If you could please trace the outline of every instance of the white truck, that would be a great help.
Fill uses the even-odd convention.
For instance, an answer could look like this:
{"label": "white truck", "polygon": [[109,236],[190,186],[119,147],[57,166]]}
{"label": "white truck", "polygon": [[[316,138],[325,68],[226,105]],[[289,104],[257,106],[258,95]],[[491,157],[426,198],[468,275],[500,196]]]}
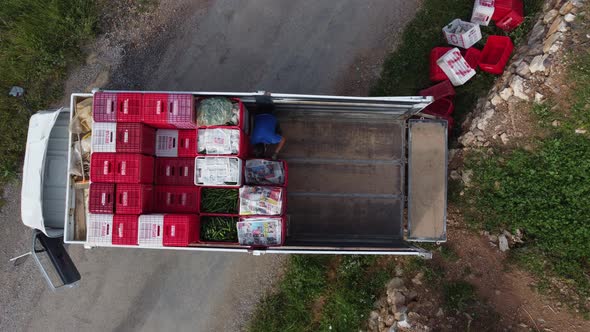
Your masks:
{"label": "white truck", "polygon": [[[195,97],[216,96],[240,98],[252,117],[261,98],[272,103],[287,143],[280,155],[288,164],[289,174],[286,238],[282,247],[254,248],[231,244],[196,244],[186,247],[159,247],[150,249],[229,252],[259,254],[333,254],[412,255],[430,258],[431,253],[412,244],[416,242],[446,242],[447,142],[447,122],[419,112],[432,102],[432,97],[355,97],[269,93],[181,92],[191,94]],[[51,288],[74,285],[81,277],[62,244],[92,246],[86,240],[75,238],[76,203],[84,200],[75,188],[68,170],[73,154],[69,125],[78,102],[93,97],[93,93],[72,93],[70,108],[36,112],[30,120],[23,174],[22,197],[22,222],[34,230],[32,254]],[[40,252],[45,253],[51,264],[41,264]]]}

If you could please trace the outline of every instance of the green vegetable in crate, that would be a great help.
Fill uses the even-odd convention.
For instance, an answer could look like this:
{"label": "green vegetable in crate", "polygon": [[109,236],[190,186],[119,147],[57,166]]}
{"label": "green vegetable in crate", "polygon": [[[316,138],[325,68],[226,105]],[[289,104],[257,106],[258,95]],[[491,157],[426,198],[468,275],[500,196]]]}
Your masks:
{"label": "green vegetable in crate", "polygon": [[238,214],[238,190],[234,189],[207,188],[203,188],[201,194],[201,212],[212,213],[223,213]]}
{"label": "green vegetable in crate", "polygon": [[238,105],[234,103],[229,99],[224,97],[215,97],[213,98],[209,98],[202,100],[199,104],[197,112],[197,124],[200,126],[227,125],[238,125]]}
{"label": "green vegetable in crate", "polygon": [[238,242],[237,227],[238,218],[232,217],[208,217],[206,216],[201,218],[201,241],[218,242]]}

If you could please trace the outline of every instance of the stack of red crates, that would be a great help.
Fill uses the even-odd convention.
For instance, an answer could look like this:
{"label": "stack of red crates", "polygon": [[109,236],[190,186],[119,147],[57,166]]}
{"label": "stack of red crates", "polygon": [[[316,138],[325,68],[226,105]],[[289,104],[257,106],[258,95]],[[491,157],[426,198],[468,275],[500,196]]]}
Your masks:
{"label": "stack of red crates", "polygon": [[[116,132],[115,139],[106,144],[93,145],[91,159],[89,199],[89,213],[100,214],[105,218],[90,218],[108,224],[112,230],[111,245],[138,245],[138,215],[153,213],[164,213],[164,236],[161,245],[172,246],[186,246],[198,240],[198,188],[193,184],[194,174],[194,158],[196,154],[196,130],[194,97],[190,94],[162,94],[140,93],[96,92],[93,99],[93,118],[96,123],[107,123],[103,127]],[[156,151],[156,129],[180,129],[178,155],[185,158],[154,158]],[[89,233],[89,241],[94,236]]]}

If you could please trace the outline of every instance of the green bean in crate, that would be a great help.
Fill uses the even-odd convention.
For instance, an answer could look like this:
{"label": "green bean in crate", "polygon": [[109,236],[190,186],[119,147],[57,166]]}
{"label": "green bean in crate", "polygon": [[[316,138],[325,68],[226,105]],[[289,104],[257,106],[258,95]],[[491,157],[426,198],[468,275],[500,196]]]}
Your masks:
{"label": "green bean in crate", "polygon": [[238,214],[238,189],[206,188],[202,188],[201,195],[200,211],[206,213],[217,213]]}
{"label": "green bean in crate", "polygon": [[210,242],[238,242],[237,226],[238,218],[236,217],[207,216],[206,216],[201,216],[201,228],[200,233],[201,241]]}

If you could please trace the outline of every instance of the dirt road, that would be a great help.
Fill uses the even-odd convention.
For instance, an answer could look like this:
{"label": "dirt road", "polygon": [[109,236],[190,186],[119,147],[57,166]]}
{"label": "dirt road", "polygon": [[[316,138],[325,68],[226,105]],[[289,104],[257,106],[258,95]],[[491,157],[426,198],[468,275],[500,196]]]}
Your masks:
{"label": "dirt road", "polygon": [[[294,93],[366,93],[369,84],[378,74],[383,56],[392,49],[403,25],[414,16],[418,2],[397,0],[361,1],[294,1],[290,0],[230,1],[219,0],[190,5],[181,12],[168,30],[154,36],[144,49],[127,51],[123,63],[125,67],[111,75],[111,87],[165,90],[248,91],[263,90]],[[73,245],[69,250],[83,277],[80,287],[53,294],[46,290],[30,261],[16,269],[5,267],[0,271],[4,282],[0,300],[2,311],[0,330],[125,331],[133,330],[152,331],[176,330],[181,331],[234,331],[242,329],[256,301],[269,287],[280,272],[282,258],[270,256],[261,257],[213,253],[192,253],[169,251],[108,249],[87,250]],[[22,253],[26,247],[29,232],[18,223],[18,203],[9,197],[9,204],[3,209],[0,226],[11,239],[0,244],[2,259]],[[19,189],[16,185],[9,188],[14,193]]]}

